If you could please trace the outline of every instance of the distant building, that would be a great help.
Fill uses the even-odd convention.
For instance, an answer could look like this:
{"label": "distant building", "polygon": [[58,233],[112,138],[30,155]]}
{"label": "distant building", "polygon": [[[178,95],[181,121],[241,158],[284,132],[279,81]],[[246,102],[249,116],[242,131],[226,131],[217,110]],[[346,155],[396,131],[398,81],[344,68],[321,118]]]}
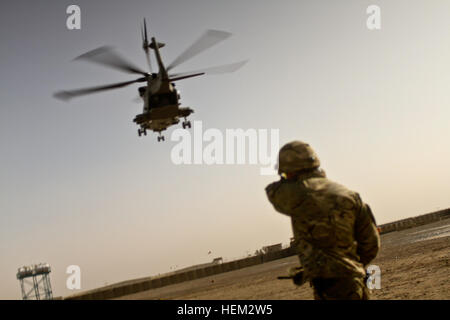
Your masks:
{"label": "distant building", "polygon": [[282,250],[282,244],[280,243],[272,245],[262,247],[262,250],[263,254],[266,254],[279,251]]}
{"label": "distant building", "polygon": [[212,264],[219,264],[223,263],[223,258],[221,257],[216,257],[218,258],[214,258],[212,262]]}

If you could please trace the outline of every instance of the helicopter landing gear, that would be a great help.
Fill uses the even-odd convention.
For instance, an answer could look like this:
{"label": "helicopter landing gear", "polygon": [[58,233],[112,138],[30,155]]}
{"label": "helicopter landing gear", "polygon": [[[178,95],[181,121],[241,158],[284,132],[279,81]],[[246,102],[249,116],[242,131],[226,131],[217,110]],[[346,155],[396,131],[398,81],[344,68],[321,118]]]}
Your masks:
{"label": "helicopter landing gear", "polygon": [[182,124],[183,129],[190,128],[191,128],[191,123],[192,122],[188,121],[185,120]]}
{"label": "helicopter landing gear", "polygon": [[146,137],[147,134],[146,129],[138,129],[138,134],[139,138],[143,133]]}

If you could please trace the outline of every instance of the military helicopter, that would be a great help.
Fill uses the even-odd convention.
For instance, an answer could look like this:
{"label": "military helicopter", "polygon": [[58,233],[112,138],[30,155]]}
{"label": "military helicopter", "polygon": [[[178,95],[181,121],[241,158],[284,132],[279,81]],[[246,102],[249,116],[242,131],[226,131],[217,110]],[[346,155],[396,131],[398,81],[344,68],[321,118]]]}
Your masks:
{"label": "military helicopter", "polygon": [[[156,41],[154,36],[149,43],[147,32],[146,20],[144,19],[141,29],[142,45],[150,73],[135,66],[115,52],[112,47],[104,46],[93,50],[79,56],[73,60],[83,60],[104,65],[127,73],[138,74],[142,76],[134,80],[101,86],[77,89],[68,91],[59,91],[54,94],[55,97],[64,100],[69,100],[75,97],[124,87],[136,83],[144,82],[147,84],[138,88],[139,95],[144,103],[142,113],[137,115],[133,121],[139,126],[138,135],[147,135],[147,129],[158,133],[158,141],[164,141],[164,136],[160,133],[169,127],[178,123],[183,117],[182,129],[191,128],[191,123],[186,119],[194,112],[190,107],[180,107],[180,93],[175,87],[175,81],[208,74],[215,74],[233,72],[242,67],[247,61],[242,61],[226,65],[218,66],[195,71],[180,73],[169,73],[172,69],[231,36],[231,33],[215,30],[208,30],[196,41],[182,53],[170,64],[166,67],[161,59],[160,49],[166,45]],[[153,50],[158,67],[158,73],[153,73],[149,48]]]}

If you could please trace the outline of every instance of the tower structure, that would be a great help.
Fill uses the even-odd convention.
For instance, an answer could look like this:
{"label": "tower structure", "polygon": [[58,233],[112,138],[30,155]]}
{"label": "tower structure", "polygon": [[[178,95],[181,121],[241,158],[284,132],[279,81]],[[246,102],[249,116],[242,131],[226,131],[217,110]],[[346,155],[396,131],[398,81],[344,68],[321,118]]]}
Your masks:
{"label": "tower structure", "polygon": [[50,265],[47,263],[43,263],[35,265],[27,266],[19,268],[17,274],[17,278],[20,282],[23,300],[49,300],[53,299],[51,284],[49,275],[51,271]]}

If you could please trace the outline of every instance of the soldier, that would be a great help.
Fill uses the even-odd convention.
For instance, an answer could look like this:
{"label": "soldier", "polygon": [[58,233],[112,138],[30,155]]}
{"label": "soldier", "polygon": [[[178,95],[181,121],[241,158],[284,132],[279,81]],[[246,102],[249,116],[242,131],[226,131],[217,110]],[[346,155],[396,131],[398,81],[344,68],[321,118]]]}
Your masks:
{"label": "soldier", "polygon": [[358,193],[349,190],[345,187],[327,179],[325,173],[320,167],[320,161],[311,147],[306,143],[299,141],[294,141],[282,147],[279,153],[279,173],[282,179],[267,186],[266,190],[269,200],[277,211],[291,217],[294,236],[294,241],[292,245],[296,247],[302,267],[296,268],[291,276],[297,285],[301,285],[307,281],[314,287],[314,299],[369,299],[368,291],[364,279],[366,275],[365,268],[377,255],[380,245],[380,240],[374,217],[369,206],[362,201]]}

